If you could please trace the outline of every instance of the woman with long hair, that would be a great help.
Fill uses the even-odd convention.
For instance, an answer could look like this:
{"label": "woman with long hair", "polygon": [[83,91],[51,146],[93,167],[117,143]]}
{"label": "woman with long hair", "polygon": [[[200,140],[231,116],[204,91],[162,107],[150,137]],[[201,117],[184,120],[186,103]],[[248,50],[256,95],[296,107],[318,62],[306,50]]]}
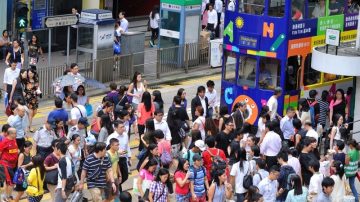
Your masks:
{"label": "woman with long hair", "polygon": [[202,140],[205,141],[206,134],[205,131],[205,124],[206,118],[202,115],[204,115],[204,110],[202,106],[197,106],[195,109],[195,115],[197,118],[194,122],[192,128],[192,130],[199,130],[201,133]]}
{"label": "woman with long hair", "polygon": [[162,98],[161,92],[158,90],[154,90],[152,94],[153,98],[153,102],[155,107],[155,111],[159,109],[161,109],[163,112],[164,108],[164,102]]}
{"label": "woman with long hair", "polygon": [[155,41],[159,36],[159,27],[160,19],[159,10],[159,6],[155,5],[152,10],[149,16],[149,24],[151,31],[151,39],[149,43],[150,43],[150,47],[156,46]]}
{"label": "woman with long hair", "polygon": [[54,127],[53,129],[55,133],[58,138],[63,138],[65,137],[66,139],[66,129],[64,125],[64,122],[62,120],[58,119],[56,119],[53,126]]}
{"label": "woman with long hair", "polygon": [[190,202],[189,201],[191,197],[190,188],[190,179],[189,181],[190,175],[189,168],[190,166],[188,161],[186,160],[188,159],[180,158],[178,160],[178,165],[177,169],[174,174],[175,183],[175,187],[176,201]]}
{"label": "woman with long hair", "polygon": [[154,173],[156,175],[161,166],[161,162],[159,153],[158,146],[155,144],[150,144],[145,155],[144,155],[142,159],[140,159],[138,163],[137,168],[139,171],[145,167],[145,166],[150,160],[155,159],[157,162],[157,167]]}
{"label": "woman with long hair", "polygon": [[186,109],[187,107],[187,105],[186,92],[184,88],[180,88],[179,90],[178,88],[177,95],[178,96],[181,98],[181,103],[180,105],[184,108]]}
{"label": "woman with long hair", "polygon": [[331,194],[331,196],[332,202],[341,202],[344,200],[344,196],[346,195],[345,191],[346,179],[345,175],[344,166],[340,161],[334,161],[331,167],[331,171],[332,170],[334,174],[330,176],[335,182],[333,191]]}
{"label": "woman with long hair", "polygon": [[78,102],[76,102],[80,105],[86,106],[84,105],[91,103],[89,102],[89,98],[86,94],[85,88],[84,85],[80,85],[76,88],[78,89],[75,91],[78,96]]}
{"label": "woman with long hair", "polygon": [[36,64],[37,64],[39,60],[39,56],[44,54],[43,53],[43,52],[39,41],[37,36],[35,35],[34,34],[28,44],[28,51],[29,61],[30,67],[36,70]]}
{"label": "woman with long hair", "polygon": [[40,86],[38,76],[36,70],[32,69],[28,69],[27,72],[27,81],[26,86],[24,90],[25,94],[25,100],[29,109],[29,131],[33,133],[34,129],[30,126],[32,126],[32,122],[34,117],[37,113],[37,111],[39,107],[39,102],[38,98],[42,96],[42,94],[40,90]]}
{"label": "woman with long hair", "polygon": [[143,198],[146,192],[149,193],[149,189],[151,184],[155,177],[154,174],[155,171],[157,166],[157,161],[154,159],[149,160],[142,170],[140,170],[138,179],[137,180],[137,187],[139,191],[139,199]]}
{"label": "woman with long hair", "polygon": [[76,134],[74,134],[71,138],[71,142],[68,148],[68,151],[67,155],[72,161],[75,166],[75,174],[78,180],[80,180],[80,176],[78,176],[78,175],[80,168],[80,163],[82,159],[82,151],[79,145],[80,145],[81,140],[80,135]]}
{"label": "woman with long hair", "polygon": [[98,138],[98,142],[103,142],[105,143],[109,135],[113,133],[114,131],[113,125],[109,115],[107,114],[103,114],[101,117],[101,119],[100,124],[101,122],[101,127]]}
{"label": "woman with long hair", "polygon": [[222,105],[221,107],[220,105],[219,114],[219,122],[218,129],[221,131],[225,129],[225,124],[224,124],[230,116],[228,111],[228,107],[226,105]]}
{"label": "woman with long hair", "polygon": [[214,179],[212,183],[209,188],[208,193],[208,202],[221,202],[228,200],[232,197],[232,188],[231,184],[227,183],[227,176],[225,170],[216,170],[215,173]]}
{"label": "woman with long hair", "polygon": [[[100,131],[102,127],[101,122],[101,117],[104,115],[108,115],[110,119],[110,122],[113,122],[114,118],[113,120],[114,115],[113,113],[114,109],[114,105],[112,102],[108,101],[106,101],[103,105],[102,110],[100,110],[94,118],[91,125],[91,132],[95,135],[99,135]],[[110,132],[109,134],[111,134]]]}
{"label": "woman with long hair", "polygon": [[297,112],[296,111],[297,116],[297,118],[298,116],[301,121],[303,127],[305,123],[306,122],[311,122],[310,109],[310,107],[306,99],[305,98],[301,98],[299,101],[299,108]]}
{"label": "woman with long hair", "polygon": [[[22,168],[23,169],[27,172],[29,172],[33,163],[31,160],[31,156],[30,152],[32,148],[33,144],[29,141],[25,141],[24,147],[18,157],[18,168]],[[20,200],[26,189],[27,188],[22,185],[16,184],[15,189],[14,189],[17,193],[16,197],[14,201],[18,202]]]}
{"label": "woman with long hair", "polygon": [[344,141],[341,136],[341,131],[340,129],[344,126],[346,129],[348,125],[347,124],[343,125],[344,121],[344,117],[340,114],[335,114],[333,117],[333,124],[330,135],[330,148],[328,149],[332,149],[336,141]]}
{"label": "woman with long hair", "polygon": [[28,193],[28,201],[31,202],[40,202],[42,198],[44,193],[44,188],[43,190],[44,184],[45,174],[44,159],[42,156],[38,155],[37,155],[32,158],[33,167],[31,170],[27,179],[28,183],[28,187],[32,186],[37,188],[38,191],[31,196]]}
{"label": "woman with long hair", "polygon": [[233,164],[230,174],[230,183],[234,188],[235,186],[235,193],[237,197],[237,201],[244,201],[247,191],[243,186],[243,180],[245,175],[252,172],[251,168],[251,164],[246,159],[246,151],[243,147],[238,150],[237,159],[237,163]]}
{"label": "woman with long hair", "polygon": [[301,180],[300,176],[296,175],[295,175],[290,178],[291,187],[292,189],[289,191],[286,198],[286,202],[305,202],[307,201],[308,189],[304,186],[302,186]]}
{"label": "woman with long hair", "polygon": [[349,180],[349,184],[352,192],[355,198],[355,201],[359,201],[358,194],[358,193],[355,186],[355,182],[356,174],[358,170],[359,154],[359,149],[360,151],[359,144],[353,139],[352,139],[348,141],[349,149],[345,161],[346,166],[345,167],[345,172],[346,176]]}
{"label": "woman with long hair", "polygon": [[25,102],[25,92],[24,94],[25,87],[28,81],[27,74],[27,70],[23,69],[21,69],[19,75],[19,77],[15,80],[13,81],[12,88],[9,99],[9,104],[10,104],[15,100],[19,98],[24,102]]}
{"label": "woman with long hair", "polygon": [[136,109],[138,108],[138,104],[141,102],[143,93],[147,90],[147,84],[146,80],[142,81],[142,76],[140,72],[135,72],[131,82],[128,88],[127,95],[131,97],[132,97],[132,105],[134,109]]}
{"label": "woman with long hair", "polygon": [[168,197],[169,193],[168,185],[170,181],[170,174],[168,170],[164,168],[161,168],[158,173],[156,178],[152,183],[150,187],[149,196],[149,202],[168,201],[169,201]]}
{"label": "woman with long hair", "polygon": [[[152,103],[151,95],[149,92],[145,91],[143,94],[142,98],[141,103],[139,103],[137,110],[137,115],[138,131],[140,136],[142,136],[144,134],[145,128],[145,123],[149,118],[153,118],[153,115],[155,111],[155,107],[153,101]],[[139,150],[142,150],[143,148],[142,140],[141,142],[140,140]]]}
{"label": "woman with long hair", "polygon": [[337,89],[334,97],[331,101],[329,105],[330,113],[329,112],[330,125],[332,125],[334,121],[334,116],[335,114],[339,114],[342,115],[343,118],[347,119],[348,117],[348,111],[346,103],[346,99],[344,94],[344,90],[340,89]]}
{"label": "woman with long hair", "polygon": [[210,136],[214,136],[215,137],[218,133],[219,132],[217,127],[213,119],[211,118],[206,118],[205,123],[205,128],[204,128],[206,135],[206,137]]}
{"label": "woman with long hair", "polygon": [[264,198],[262,196],[259,192],[259,189],[255,186],[250,186],[246,195],[245,198],[244,202],[254,202],[262,201],[264,200],[260,200]]}

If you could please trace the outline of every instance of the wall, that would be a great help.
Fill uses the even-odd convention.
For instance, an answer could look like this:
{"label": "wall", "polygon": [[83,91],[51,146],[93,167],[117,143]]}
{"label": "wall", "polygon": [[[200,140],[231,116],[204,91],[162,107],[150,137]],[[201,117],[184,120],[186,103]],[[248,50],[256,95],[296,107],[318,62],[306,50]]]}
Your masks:
{"label": "wall", "polygon": [[0,3],[0,11],[1,15],[0,20],[0,30],[2,34],[2,30],[6,29],[7,23],[7,1],[1,0]]}
{"label": "wall", "polygon": [[[359,133],[354,134],[353,137],[357,142],[360,142],[360,122],[355,122],[354,125],[353,131]],[[353,87],[356,88],[355,97],[355,103],[357,102],[356,101],[360,100],[360,77],[357,77],[356,80],[356,86]],[[354,120],[360,120],[360,105],[356,104],[355,105],[354,112]]]}

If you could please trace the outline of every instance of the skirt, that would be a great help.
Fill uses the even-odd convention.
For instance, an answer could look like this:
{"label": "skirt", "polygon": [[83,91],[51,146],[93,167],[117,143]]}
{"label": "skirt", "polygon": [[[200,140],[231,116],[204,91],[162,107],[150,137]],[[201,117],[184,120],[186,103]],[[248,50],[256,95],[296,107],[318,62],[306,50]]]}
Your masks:
{"label": "skirt", "polygon": [[28,200],[30,202],[40,202],[43,197],[43,195],[39,195],[41,196],[37,196],[31,197],[29,195]]}

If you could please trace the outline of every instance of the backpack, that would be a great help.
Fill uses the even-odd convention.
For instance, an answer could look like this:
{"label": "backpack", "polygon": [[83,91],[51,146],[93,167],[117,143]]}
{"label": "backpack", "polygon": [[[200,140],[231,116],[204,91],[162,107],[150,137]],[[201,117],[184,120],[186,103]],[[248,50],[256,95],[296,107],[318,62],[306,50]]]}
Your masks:
{"label": "backpack", "polygon": [[291,170],[287,169],[285,171],[286,178],[281,182],[279,182],[279,187],[284,189],[288,191],[292,189],[291,179],[296,175],[297,175],[294,170],[291,166],[286,166],[292,169]]}
{"label": "backpack", "polygon": [[308,101],[307,101],[310,108],[309,113],[310,111],[310,116],[313,129],[314,128],[316,127],[316,120],[315,116],[316,118],[315,112],[315,108],[314,106],[318,103],[316,99],[315,101],[311,103]]}
{"label": "backpack", "polygon": [[248,170],[246,175],[244,176],[243,181],[243,186],[245,189],[249,189],[253,184],[253,177],[250,171],[251,169],[251,163],[249,162],[248,161],[249,165]]}
{"label": "backpack", "polygon": [[[195,168],[193,167],[195,166],[191,166],[192,170],[193,168],[194,174],[194,178],[193,176],[194,182],[197,176],[197,172]],[[203,166],[201,166],[201,168],[204,174],[204,178],[206,178],[206,175],[205,170]]]}
{"label": "backpack", "polygon": [[178,135],[181,136],[179,137],[183,139],[187,136],[186,135],[190,130],[190,128],[186,121],[181,121],[180,119],[179,123],[180,127],[179,126]]}
{"label": "backpack", "polygon": [[217,149],[217,153],[218,154],[214,155],[208,150],[206,151],[210,154],[211,158],[211,163],[212,161],[210,172],[212,180],[213,179],[216,173],[214,173],[218,170],[225,170],[227,167],[227,163],[219,156],[220,150],[221,149]]}
{"label": "backpack", "polygon": [[172,157],[169,153],[168,151],[164,150],[163,151],[163,152],[160,158],[162,166],[163,165],[170,165],[172,161]]}
{"label": "backpack", "polygon": [[296,176],[298,175],[296,173],[292,173],[288,175],[287,180],[286,186],[285,189],[287,190],[291,190],[292,188],[291,179]]}

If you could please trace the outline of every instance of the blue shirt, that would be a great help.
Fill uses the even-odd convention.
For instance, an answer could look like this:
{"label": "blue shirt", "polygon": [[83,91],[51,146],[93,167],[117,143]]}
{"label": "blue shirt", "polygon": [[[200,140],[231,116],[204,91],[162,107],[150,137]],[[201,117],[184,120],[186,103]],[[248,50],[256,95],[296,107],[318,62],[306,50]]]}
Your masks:
{"label": "blue shirt", "polygon": [[204,181],[206,176],[206,172],[204,167],[201,167],[197,169],[193,166],[191,166],[190,169],[190,176],[189,178],[192,183],[193,181],[194,187],[194,192],[197,197],[202,197],[205,193],[205,181]]}
{"label": "blue shirt", "polygon": [[292,124],[293,119],[291,119],[287,116],[286,116],[282,118],[280,122],[280,126],[281,130],[283,133],[283,135],[286,140],[290,139],[290,136],[293,135],[294,135],[294,129],[293,122]]}
{"label": "blue shirt", "polygon": [[60,109],[56,109],[50,112],[48,116],[48,120],[51,121],[59,120],[63,121],[64,124],[66,124],[68,120],[68,114],[66,110],[62,108]]}
{"label": "blue shirt", "polygon": [[9,117],[8,122],[8,124],[12,127],[16,129],[16,139],[20,139],[25,137],[25,129],[27,128],[28,124],[28,120],[26,116],[22,117],[22,118],[18,115],[14,116]]}

